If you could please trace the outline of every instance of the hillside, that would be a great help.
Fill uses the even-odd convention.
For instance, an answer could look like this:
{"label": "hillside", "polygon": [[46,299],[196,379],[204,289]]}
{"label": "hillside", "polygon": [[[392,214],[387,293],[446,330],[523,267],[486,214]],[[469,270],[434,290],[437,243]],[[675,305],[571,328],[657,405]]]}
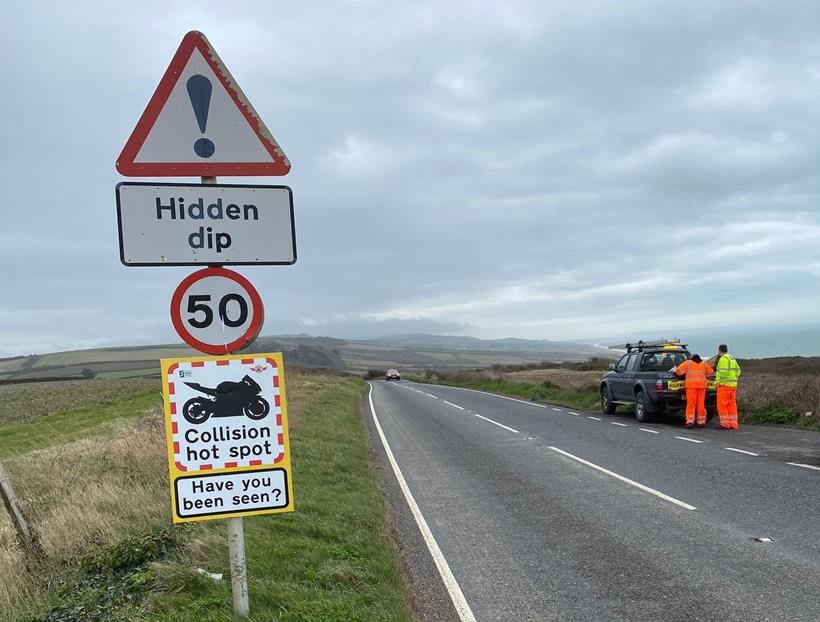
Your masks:
{"label": "hillside", "polygon": [[[415,334],[361,341],[303,335],[259,337],[245,352],[283,351],[287,365],[311,368],[325,368],[360,373],[376,368],[396,367],[409,372],[428,369],[453,370],[504,365],[514,365],[550,361],[582,361],[593,355],[607,355],[594,347],[570,342],[534,341],[517,339],[484,340],[471,337],[461,337]],[[105,348],[71,351],[0,359],[0,382],[75,377],[92,374],[105,378],[125,378],[159,374],[159,358],[195,356],[199,353],[184,345],[167,344],[159,345]]]}

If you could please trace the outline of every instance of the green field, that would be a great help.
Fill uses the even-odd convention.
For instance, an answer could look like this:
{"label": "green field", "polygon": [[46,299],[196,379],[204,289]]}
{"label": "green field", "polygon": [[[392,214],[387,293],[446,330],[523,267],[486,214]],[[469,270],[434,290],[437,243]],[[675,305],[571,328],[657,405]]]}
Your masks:
{"label": "green field", "polygon": [[134,347],[120,348],[109,348],[69,351],[41,355],[33,367],[82,365],[86,364],[135,360],[140,361],[152,359],[168,358],[188,356],[198,356],[197,352],[187,346],[179,345],[169,345],[165,346]]}
{"label": "green field", "polygon": [[0,385],[0,431],[5,424],[31,421],[47,415],[72,411],[84,407],[121,401],[131,396],[152,391],[158,396],[161,386],[158,379],[98,379],[10,384]]}

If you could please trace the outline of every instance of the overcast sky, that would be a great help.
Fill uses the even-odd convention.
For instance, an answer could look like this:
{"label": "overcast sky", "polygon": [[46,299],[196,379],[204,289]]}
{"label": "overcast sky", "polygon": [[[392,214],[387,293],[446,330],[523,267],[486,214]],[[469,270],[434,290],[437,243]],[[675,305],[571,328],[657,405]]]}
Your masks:
{"label": "overcast sky", "polygon": [[360,2],[6,2],[0,33],[3,64],[0,257],[5,268],[0,313],[0,356],[105,345],[178,341],[169,319],[169,296],[190,268],[126,268],[119,263],[114,185],[121,180],[113,164],[186,31],[197,29],[205,33],[293,163],[288,177],[223,180],[289,184],[294,190],[299,259],[295,266],[238,268],[260,289],[267,310],[263,334],[296,333],[356,337],[423,331],[491,337],[574,339],[648,331],[802,324],[819,320],[820,292],[820,7],[817,2],[662,2],[642,1]]}

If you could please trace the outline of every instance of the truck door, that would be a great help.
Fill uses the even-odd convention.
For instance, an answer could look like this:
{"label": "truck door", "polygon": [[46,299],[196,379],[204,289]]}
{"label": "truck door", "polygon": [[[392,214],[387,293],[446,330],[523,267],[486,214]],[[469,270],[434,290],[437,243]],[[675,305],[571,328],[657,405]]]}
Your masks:
{"label": "truck door", "polygon": [[613,391],[614,399],[618,401],[630,401],[634,400],[634,394],[633,389],[635,374],[635,366],[639,355],[634,353],[623,356],[616,367],[618,375],[614,382]]}

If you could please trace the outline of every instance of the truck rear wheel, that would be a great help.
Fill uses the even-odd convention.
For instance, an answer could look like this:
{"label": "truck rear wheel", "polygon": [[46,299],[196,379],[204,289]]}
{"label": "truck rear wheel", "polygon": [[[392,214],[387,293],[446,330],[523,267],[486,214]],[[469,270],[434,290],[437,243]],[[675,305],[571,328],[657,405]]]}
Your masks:
{"label": "truck rear wheel", "polygon": [[612,403],[608,387],[605,385],[601,387],[601,409],[603,413],[609,415],[614,414],[616,409],[616,405]]}
{"label": "truck rear wheel", "polygon": [[647,398],[643,392],[639,391],[636,395],[635,404],[635,416],[637,421],[641,423],[646,423],[652,420],[652,417],[648,410]]}

